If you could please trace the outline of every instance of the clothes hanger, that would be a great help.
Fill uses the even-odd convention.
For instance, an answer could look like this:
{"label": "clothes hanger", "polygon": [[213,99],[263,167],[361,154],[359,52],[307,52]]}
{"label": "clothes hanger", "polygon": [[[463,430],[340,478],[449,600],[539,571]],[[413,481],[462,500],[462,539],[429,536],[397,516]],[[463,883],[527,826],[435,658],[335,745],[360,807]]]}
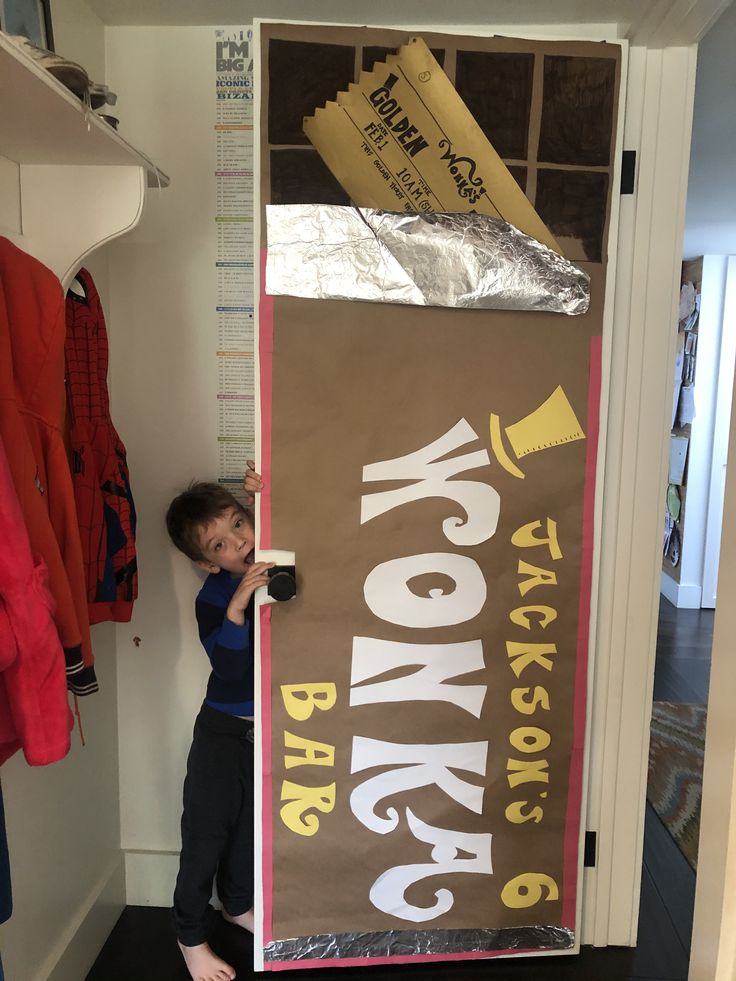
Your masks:
{"label": "clothes hanger", "polygon": [[76,297],[86,300],[88,299],[86,286],[83,280],[77,275],[72,280],[68,288],[67,293],[71,293]]}

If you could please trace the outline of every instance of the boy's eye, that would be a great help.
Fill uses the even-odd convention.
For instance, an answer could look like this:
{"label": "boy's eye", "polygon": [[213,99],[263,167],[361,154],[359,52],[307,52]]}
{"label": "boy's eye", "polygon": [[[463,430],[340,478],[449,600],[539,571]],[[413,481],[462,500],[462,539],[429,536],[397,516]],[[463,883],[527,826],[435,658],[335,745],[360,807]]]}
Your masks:
{"label": "boy's eye", "polygon": [[236,529],[240,527],[241,526],[243,522],[242,519],[237,519],[235,523],[235,527]]}
{"label": "boy's eye", "polygon": [[214,547],[214,551],[218,551],[221,550],[222,546],[222,542],[217,542]]}

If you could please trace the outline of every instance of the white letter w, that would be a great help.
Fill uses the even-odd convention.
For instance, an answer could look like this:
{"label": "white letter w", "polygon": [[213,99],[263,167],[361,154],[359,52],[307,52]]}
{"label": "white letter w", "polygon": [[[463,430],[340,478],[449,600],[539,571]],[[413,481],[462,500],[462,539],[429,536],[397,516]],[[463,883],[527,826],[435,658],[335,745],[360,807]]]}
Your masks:
{"label": "white letter w", "polygon": [[453,516],[443,521],[443,531],[448,540],[458,546],[476,545],[492,537],[496,530],[500,509],[500,499],[496,490],[485,482],[464,480],[452,481],[447,480],[463,471],[489,465],[490,461],[487,450],[480,450],[447,460],[440,459],[472,440],[480,438],[465,419],[461,419],[451,430],[429,445],[399,458],[367,465],[363,469],[363,482],[413,480],[417,482],[395,489],[362,496],[361,511],[361,525],[393,508],[414,500],[438,497],[456,501],[465,511],[466,517]]}

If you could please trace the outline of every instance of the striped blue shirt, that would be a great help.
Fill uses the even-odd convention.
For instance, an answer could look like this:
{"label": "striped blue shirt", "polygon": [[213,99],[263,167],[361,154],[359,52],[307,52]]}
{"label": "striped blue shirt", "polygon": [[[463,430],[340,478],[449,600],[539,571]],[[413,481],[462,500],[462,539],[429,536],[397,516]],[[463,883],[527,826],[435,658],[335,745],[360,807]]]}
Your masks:
{"label": "striped blue shirt", "polygon": [[208,575],[195,601],[195,612],[201,641],[209,657],[212,669],[208,682],[205,702],[214,709],[236,716],[254,716],[254,674],[253,625],[254,607],[252,597],[245,613],[245,621],[242,627],[229,620],[226,615],[227,608],[241,580],[232,576],[225,570]]}

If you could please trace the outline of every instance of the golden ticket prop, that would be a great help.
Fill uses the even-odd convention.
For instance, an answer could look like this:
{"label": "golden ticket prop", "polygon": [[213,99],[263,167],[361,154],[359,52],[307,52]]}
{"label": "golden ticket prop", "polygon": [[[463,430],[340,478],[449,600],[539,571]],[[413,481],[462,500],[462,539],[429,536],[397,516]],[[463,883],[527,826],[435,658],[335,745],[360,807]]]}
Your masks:
{"label": "golden ticket prop", "polygon": [[[575,317],[549,311],[473,309],[269,294],[264,286],[268,256],[262,256],[258,316],[259,466],[266,484],[259,500],[258,548],[295,552],[299,592],[290,602],[260,608],[258,618],[258,879],[255,966],[268,971],[575,951],[579,938],[589,613],[593,565],[594,503],[602,483],[596,467],[611,205],[615,191],[621,52],[619,44],[427,34],[423,40],[568,257],[590,277],[590,306]],[[404,96],[411,90],[390,56],[410,40],[406,32],[371,28],[260,24],[258,183],[264,252],[267,205],[350,206],[348,195],[303,133],[303,120],[341,92],[358,94],[371,113],[370,95],[383,87],[402,109],[388,138],[415,168],[439,141]],[[454,129],[446,131],[454,157],[478,158]],[[418,266],[441,278],[446,268],[424,253]],[[282,266],[305,263],[284,248]],[[457,210],[435,187],[439,209]],[[448,191],[460,198],[447,158]]]}
{"label": "golden ticket prop", "polygon": [[422,38],[414,38],[395,55],[361,73],[358,81],[304,121],[304,131],[323,159],[357,206],[396,211],[463,213],[473,211],[499,217],[560,253],[561,249],[471,115]]}

